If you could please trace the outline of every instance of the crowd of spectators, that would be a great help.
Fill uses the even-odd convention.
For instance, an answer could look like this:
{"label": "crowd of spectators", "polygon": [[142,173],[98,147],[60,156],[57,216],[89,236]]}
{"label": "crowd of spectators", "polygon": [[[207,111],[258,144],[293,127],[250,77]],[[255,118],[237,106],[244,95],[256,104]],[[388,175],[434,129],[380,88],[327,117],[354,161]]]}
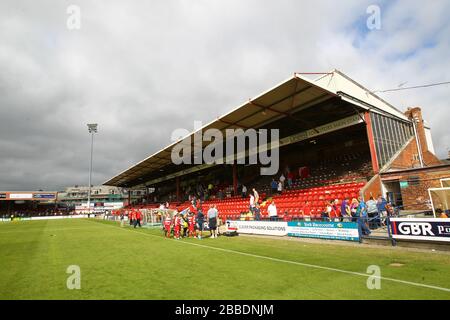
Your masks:
{"label": "crowd of spectators", "polygon": [[0,215],[3,219],[26,218],[34,217],[53,216],[58,216],[72,214],[76,214],[66,209],[56,208],[23,208],[25,209],[4,210],[0,211]]}

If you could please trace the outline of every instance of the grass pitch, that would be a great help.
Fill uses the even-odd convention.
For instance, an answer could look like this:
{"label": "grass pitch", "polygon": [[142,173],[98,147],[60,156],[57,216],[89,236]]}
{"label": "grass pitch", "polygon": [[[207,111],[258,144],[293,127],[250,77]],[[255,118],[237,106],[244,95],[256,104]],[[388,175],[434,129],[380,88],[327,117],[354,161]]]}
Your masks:
{"label": "grass pitch", "polygon": [[[115,222],[92,220],[67,219],[61,220],[27,221],[0,224],[0,299],[220,299],[450,299],[450,255],[436,252],[415,252],[383,247],[351,246],[265,238],[246,237],[172,240],[163,238],[160,229],[140,229],[122,228]],[[378,265],[381,269],[381,289],[368,290],[366,273],[368,265]],[[68,290],[66,284],[67,278],[71,275],[65,272],[70,265],[79,265],[81,273],[81,290]],[[422,287],[421,284],[440,288]]]}

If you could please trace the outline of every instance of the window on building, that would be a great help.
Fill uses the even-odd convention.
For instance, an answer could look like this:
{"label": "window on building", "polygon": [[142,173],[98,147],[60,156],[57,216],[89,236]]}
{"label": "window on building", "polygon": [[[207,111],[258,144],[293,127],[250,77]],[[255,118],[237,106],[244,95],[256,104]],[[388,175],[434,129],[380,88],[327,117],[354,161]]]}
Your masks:
{"label": "window on building", "polygon": [[412,176],[408,177],[408,185],[411,186],[418,186],[420,183],[420,178],[417,176]]}

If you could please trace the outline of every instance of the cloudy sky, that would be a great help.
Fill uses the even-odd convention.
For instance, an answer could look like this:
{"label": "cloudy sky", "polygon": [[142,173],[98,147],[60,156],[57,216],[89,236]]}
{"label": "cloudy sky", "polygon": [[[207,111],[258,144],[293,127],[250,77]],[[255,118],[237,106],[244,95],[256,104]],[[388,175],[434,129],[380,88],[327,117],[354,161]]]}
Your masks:
{"label": "cloudy sky", "polygon": [[[90,140],[85,123],[99,122],[99,131],[95,143],[93,184],[99,184],[169,143],[172,130],[179,127],[192,129],[194,120],[209,121],[297,72],[324,72],[337,68],[370,89],[377,90],[446,81],[450,81],[450,1],[434,0],[432,5],[419,1],[375,1],[347,0],[335,5],[336,1],[183,0],[119,1],[46,0],[34,1],[2,0],[0,8],[0,190],[61,190],[66,186],[88,183]],[[379,94],[401,110],[409,106],[421,106],[432,129],[435,147],[439,157],[445,157],[450,146],[450,89],[449,85],[430,88]],[[373,3],[381,9],[381,29],[370,30],[365,23],[370,15],[365,11]],[[69,5],[77,5],[81,11],[81,28],[72,30],[67,27]]]}

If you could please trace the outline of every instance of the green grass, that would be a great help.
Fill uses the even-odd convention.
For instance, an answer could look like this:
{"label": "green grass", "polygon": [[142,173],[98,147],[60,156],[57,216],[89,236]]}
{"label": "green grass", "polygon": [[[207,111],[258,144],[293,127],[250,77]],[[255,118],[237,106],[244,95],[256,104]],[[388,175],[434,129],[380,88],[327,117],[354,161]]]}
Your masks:
{"label": "green grass", "polygon": [[[328,243],[312,243],[300,241],[247,237],[171,240],[163,238],[159,229],[142,229],[120,228],[117,223],[103,221],[74,219],[68,220],[27,221],[0,224],[0,299],[450,299],[450,292],[382,280],[380,290],[369,290],[366,285],[366,277],[320,269],[213,249],[219,248],[257,255],[357,272],[366,273],[368,265],[378,265],[381,269],[381,276],[446,288],[450,288],[450,255],[434,252],[414,252],[383,247],[375,248],[364,246],[345,246]],[[67,275],[66,270],[69,265],[78,265],[81,269],[81,290],[68,290],[66,286]],[[390,263],[403,263],[402,267],[392,267]],[[196,246],[187,243],[203,245]]]}

